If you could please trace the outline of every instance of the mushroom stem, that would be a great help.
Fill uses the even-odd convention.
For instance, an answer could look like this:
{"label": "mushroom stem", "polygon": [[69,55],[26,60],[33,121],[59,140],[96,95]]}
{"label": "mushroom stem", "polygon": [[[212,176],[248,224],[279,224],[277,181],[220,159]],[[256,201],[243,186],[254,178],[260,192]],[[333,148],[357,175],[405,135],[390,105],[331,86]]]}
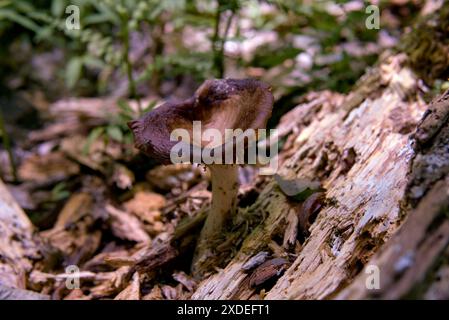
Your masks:
{"label": "mushroom stem", "polygon": [[238,171],[238,165],[208,165],[211,172],[212,192],[212,202],[210,211],[207,216],[205,223],[201,231],[197,244],[192,265],[192,272],[197,275],[201,275],[202,264],[207,261],[212,255],[211,251],[213,240],[218,238],[221,233],[226,220],[230,216],[234,213],[235,209],[239,186]]}
{"label": "mushroom stem", "polygon": [[212,192],[212,200],[211,209],[206,220],[200,236],[200,240],[207,240],[216,237],[221,230],[226,219],[234,213],[235,209],[239,185],[238,174],[238,165],[228,164],[230,165],[210,165],[209,168],[211,172]]}

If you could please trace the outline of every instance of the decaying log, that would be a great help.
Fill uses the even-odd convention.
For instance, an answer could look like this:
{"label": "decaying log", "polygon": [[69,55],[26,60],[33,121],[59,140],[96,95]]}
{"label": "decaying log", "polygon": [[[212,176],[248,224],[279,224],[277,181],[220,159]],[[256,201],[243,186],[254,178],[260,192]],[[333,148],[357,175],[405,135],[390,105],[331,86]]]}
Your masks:
{"label": "decaying log", "polygon": [[[354,277],[377,249],[390,238],[402,221],[401,201],[405,194],[410,163],[414,153],[408,136],[426,109],[426,105],[418,93],[418,79],[405,64],[406,57],[400,54],[384,57],[377,68],[371,71],[362,80],[355,91],[342,102],[338,97],[315,105],[308,111],[315,114],[309,124],[304,125],[301,118],[295,118],[295,109],[283,119],[295,119],[297,126],[301,128],[291,147],[295,152],[278,171],[281,176],[289,179],[298,178],[319,179],[326,190],[327,206],[320,211],[310,230],[310,235],[303,244],[291,266],[268,293],[266,299],[278,299],[329,298]],[[291,204],[272,181],[265,189],[250,210],[266,212],[267,218],[244,242],[238,253],[225,269],[201,283],[193,298],[206,299],[250,298],[257,291],[250,287],[242,288],[248,275],[242,269],[243,264],[260,251],[266,250],[285,228]],[[344,155],[348,153],[350,149],[354,159],[348,162]],[[363,101],[359,105],[353,101]],[[379,85],[372,86],[373,81]]]}
{"label": "decaying log", "polygon": [[[223,269],[201,282],[192,299],[297,299],[447,297],[449,278],[449,226],[447,217],[449,140],[447,133],[449,112],[448,92],[430,104],[424,101],[426,89],[423,80],[430,85],[435,78],[446,76],[449,69],[449,46],[447,41],[449,5],[443,4],[442,8],[430,16],[421,20],[415,29],[404,37],[401,53],[384,53],[377,64],[363,76],[347,97],[327,92],[309,95],[305,102],[284,116],[279,127],[279,135],[286,138],[278,174],[285,179],[319,179],[326,191],[324,205],[316,216],[302,212],[304,205],[293,202],[280,191],[274,180],[268,183],[255,202],[247,211],[266,218],[249,235],[228,264]],[[258,275],[243,269],[261,251],[292,261],[290,267],[273,283],[255,287],[250,285],[250,279]],[[380,272],[380,289],[370,290],[366,285],[367,273],[365,267],[376,264]],[[291,213],[296,211],[299,217],[313,217],[305,226],[291,226],[305,219],[295,219]],[[305,239],[301,239],[299,230],[307,231]],[[297,244],[291,246],[296,231]]]}
{"label": "decaying log", "polygon": [[[407,219],[404,224],[395,236],[368,264],[379,268],[379,288],[373,288],[366,285],[367,273],[361,272],[354,282],[340,294],[339,298],[348,299],[377,298],[388,299],[411,298],[422,298],[427,288],[431,283],[427,277],[431,276],[433,268],[441,264],[442,253],[448,248],[449,240],[449,178],[444,181],[438,181]],[[446,287],[446,298],[449,294],[449,287]]]}
{"label": "decaying log", "polygon": [[431,104],[429,109],[413,136],[415,140],[416,149],[420,150],[413,160],[406,198],[411,206],[417,205],[408,215],[400,229],[388,243],[370,260],[369,265],[373,265],[379,268],[379,286],[377,290],[368,289],[366,285],[366,273],[362,272],[349,286],[342,291],[338,298],[378,298],[387,299],[410,298],[428,298],[449,299],[449,279],[443,277],[448,267],[449,239],[449,126],[447,119],[449,112],[449,91]]}
{"label": "decaying log", "polygon": [[42,254],[39,246],[41,242],[37,238],[34,228],[29,219],[13,198],[2,181],[0,179],[0,284],[7,287],[26,289],[26,276],[31,270],[33,266],[33,260],[37,260],[42,258]]}
{"label": "decaying log", "polygon": [[0,284],[0,300],[48,300],[51,298],[47,295],[45,295],[37,293],[32,291],[26,290],[7,287]]}
{"label": "decaying log", "polygon": [[[306,96],[306,101],[284,116],[279,126],[279,136],[286,139],[280,158],[279,176],[283,179],[319,180],[324,191],[303,201],[294,200],[283,193],[275,179],[270,179],[254,203],[245,210],[245,218],[253,216],[257,223],[247,222],[249,233],[228,234],[230,247],[241,234],[246,236],[223,269],[203,280],[192,295],[193,299],[346,299],[449,298],[449,91],[428,105],[425,101],[423,80],[429,83],[435,78],[447,74],[449,62],[448,26],[449,4],[440,11],[440,19],[432,24],[421,23],[417,33],[404,38],[404,53],[385,53],[376,65],[362,77],[351,93],[345,96],[327,91]],[[26,278],[35,261],[43,258],[41,242],[27,216],[13,199],[4,184],[0,180],[0,295],[24,297],[29,295]],[[164,268],[183,251],[167,241],[158,246],[154,246],[137,261],[122,256],[114,262],[125,265],[117,271],[121,292],[116,298],[140,299],[140,274],[148,277],[158,268]],[[195,218],[179,226],[174,236],[175,240],[182,239],[204,219],[206,211],[201,211]],[[35,141],[66,134],[66,127],[57,124],[36,134],[30,138]],[[53,115],[61,114],[67,125],[79,115],[66,103],[54,108]],[[110,296],[120,290],[107,283],[92,290],[92,297]],[[376,266],[379,271],[379,289],[366,286],[369,266]],[[104,121],[102,112],[94,111],[93,117],[99,119],[93,126]],[[162,296],[158,285],[146,297]],[[61,219],[81,212],[70,210],[62,212]],[[61,229],[52,239],[66,238],[67,234]],[[76,196],[74,203],[84,203],[85,196]],[[69,131],[74,132],[86,128],[72,125]],[[193,291],[197,282],[185,284]],[[31,294],[29,298],[48,298]],[[132,279],[126,287],[124,279]],[[89,250],[95,250],[98,240]],[[88,107],[84,112],[93,113]]]}

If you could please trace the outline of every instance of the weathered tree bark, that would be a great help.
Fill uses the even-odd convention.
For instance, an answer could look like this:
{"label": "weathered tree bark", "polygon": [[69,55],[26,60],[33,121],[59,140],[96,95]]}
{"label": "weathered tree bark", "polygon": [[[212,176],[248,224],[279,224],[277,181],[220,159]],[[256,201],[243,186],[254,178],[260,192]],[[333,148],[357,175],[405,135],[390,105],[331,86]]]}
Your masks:
{"label": "weathered tree bark", "polygon": [[449,127],[448,119],[449,115],[449,90],[443,96],[432,103],[428,113],[420,124],[414,136],[415,147],[417,153],[413,161],[405,200],[412,207],[416,206],[408,215],[402,226],[389,242],[384,245],[368,264],[378,266],[380,273],[379,286],[378,290],[368,290],[366,284],[366,273],[362,272],[346,289],[342,291],[338,298],[426,298],[449,299],[449,280],[448,276],[449,264]]}
{"label": "weathered tree bark", "polygon": [[40,242],[35,234],[34,228],[26,215],[13,198],[2,181],[0,179],[0,285],[15,288],[26,289],[26,277],[33,267],[33,260],[41,259]]}
{"label": "weathered tree bark", "polygon": [[[325,190],[325,204],[309,229],[310,234],[304,242],[291,249],[292,232],[296,237],[298,219],[291,217],[308,215],[305,207],[288,199],[279,189],[274,181],[270,181],[248,212],[267,217],[247,237],[233,258],[224,269],[204,280],[193,295],[192,299],[248,299],[264,297],[270,299],[390,298],[419,297],[447,297],[449,238],[448,199],[449,126],[448,121],[449,108],[448,93],[430,105],[424,103],[421,79],[429,80],[447,74],[449,57],[447,43],[441,42],[434,46],[424,41],[424,48],[407,46],[403,53],[385,53],[374,68],[368,71],[349,95],[344,97],[327,92],[317,95],[310,95],[307,102],[299,106],[283,117],[279,128],[281,135],[288,136],[285,154],[291,155],[280,168],[279,175],[288,179],[302,178],[319,179]],[[283,257],[293,262],[273,286],[265,285],[254,288],[250,283],[261,269],[249,272],[243,266],[260,251],[267,251],[275,257]],[[368,275],[363,267],[374,264],[380,269],[380,289],[368,290],[366,284]],[[429,64],[437,56],[439,66],[426,69],[424,75],[416,64],[425,56]],[[436,19],[446,19],[449,6],[445,4]],[[430,26],[427,32],[436,32]],[[434,279],[446,281],[443,285]],[[437,51],[445,56],[433,55]]]}

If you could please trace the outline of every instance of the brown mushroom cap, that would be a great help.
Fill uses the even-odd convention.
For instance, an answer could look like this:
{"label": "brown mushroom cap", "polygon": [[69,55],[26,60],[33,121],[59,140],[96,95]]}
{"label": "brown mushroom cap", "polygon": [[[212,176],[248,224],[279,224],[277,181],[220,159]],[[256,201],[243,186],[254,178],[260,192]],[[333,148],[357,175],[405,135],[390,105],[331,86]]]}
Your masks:
{"label": "brown mushroom cap", "polygon": [[[214,128],[220,130],[224,138],[224,129],[240,129],[244,131],[248,129],[266,129],[266,124],[271,115],[274,100],[269,85],[253,79],[215,79],[205,81],[197,90],[192,98],[180,103],[172,103],[168,102],[148,113],[139,119],[131,121],[128,125],[134,134],[135,146],[141,151],[147,155],[158,160],[162,163],[166,164],[170,163],[170,152],[177,141],[170,141],[170,135],[173,130],[182,128],[187,130],[193,137],[193,121],[201,121],[202,129]],[[201,141],[202,147],[209,142]]]}

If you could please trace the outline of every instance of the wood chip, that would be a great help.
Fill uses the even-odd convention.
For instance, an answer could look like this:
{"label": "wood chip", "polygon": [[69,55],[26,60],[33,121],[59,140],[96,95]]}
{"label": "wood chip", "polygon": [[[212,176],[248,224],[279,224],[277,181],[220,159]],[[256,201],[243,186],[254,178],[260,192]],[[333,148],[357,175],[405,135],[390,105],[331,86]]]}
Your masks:
{"label": "wood chip", "polygon": [[125,211],[120,210],[108,204],[106,207],[106,211],[110,214],[111,222],[111,229],[114,235],[121,239],[129,240],[131,241],[149,243],[151,240],[149,236],[146,232],[141,222],[136,217],[129,213]]}
{"label": "wood chip", "polygon": [[122,291],[115,297],[115,300],[140,300],[140,277],[138,273],[139,272],[135,272],[132,278],[132,280],[130,284]]}
{"label": "wood chip", "polygon": [[174,279],[184,286],[188,291],[192,292],[196,286],[198,284],[197,283],[192,277],[187,275],[185,272],[181,271],[179,272],[175,272],[173,275],[173,279]]}

